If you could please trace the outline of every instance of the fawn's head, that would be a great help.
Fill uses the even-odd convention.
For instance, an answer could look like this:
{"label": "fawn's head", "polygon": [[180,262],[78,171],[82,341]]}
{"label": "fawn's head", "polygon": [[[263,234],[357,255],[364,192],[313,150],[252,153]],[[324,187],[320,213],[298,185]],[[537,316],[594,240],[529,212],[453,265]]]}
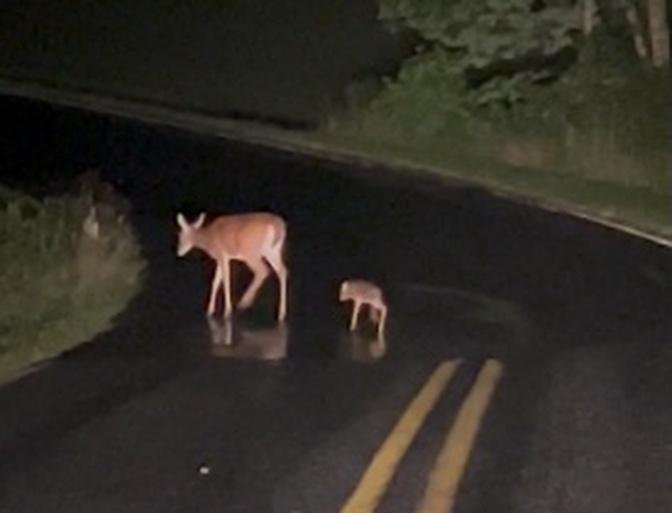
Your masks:
{"label": "fawn's head", "polygon": [[340,287],[339,294],[339,301],[343,301],[347,299],[347,294],[349,289],[349,285],[347,280],[342,282]]}
{"label": "fawn's head", "polygon": [[177,222],[180,228],[178,238],[177,255],[181,257],[187,254],[195,245],[195,236],[197,231],[202,227],[205,220],[205,214],[201,213],[197,219],[193,224],[189,224],[185,218],[181,213],[178,213],[177,218]]}

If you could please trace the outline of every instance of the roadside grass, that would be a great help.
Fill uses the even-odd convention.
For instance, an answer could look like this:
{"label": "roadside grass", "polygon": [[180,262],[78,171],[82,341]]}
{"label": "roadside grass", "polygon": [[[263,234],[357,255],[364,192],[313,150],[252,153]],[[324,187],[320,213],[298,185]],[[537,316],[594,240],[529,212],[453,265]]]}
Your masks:
{"label": "roadside grass", "polygon": [[354,82],[330,111],[324,113],[316,138],[325,144],[354,149],[393,164],[397,163],[477,184],[520,200],[532,200],[550,209],[569,210],[669,236],[672,232],[672,153],[669,148],[671,103],[669,93],[669,73],[646,69],[629,46],[609,35],[600,35],[557,81],[527,87],[524,100],[507,106],[502,104],[474,105],[465,79],[450,54],[435,47],[405,60],[395,78],[385,77],[378,82]]}
{"label": "roadside grass", "polygon": [[659,188],[588,179],[577,173],[552,171],[505,163],[480,150],[477,144],[464,138],[433,144],[401,143],[374,137],[367,137],[360,133],[334,132],[323,130],[311,132],[274,131],[268,134],[271,138],[309,147],[320,152],[344,153],[362,159],[398,168],[410,173],[427,174],[450,181],[481,186],[495,193],[522,201],[538,203],[551,210],[572,211],[597,217],[607,221],[620,222],[655,235],[672,239],[672,180],[669,173],[665,176],[667,183]]}
{"label": "roadside grass", "polygon": [[85,232],[83,226],[89,212],[89,195],[82,193],[50,198],[40,201],[0,187],[0,323],[0,382],[34,364],[57,355],[90,339],[111,326],[116,315],[121,312],[139,288],[141,272],[144,266],[139,247],[129,222],[110,205],[97,203],[97,237]]}

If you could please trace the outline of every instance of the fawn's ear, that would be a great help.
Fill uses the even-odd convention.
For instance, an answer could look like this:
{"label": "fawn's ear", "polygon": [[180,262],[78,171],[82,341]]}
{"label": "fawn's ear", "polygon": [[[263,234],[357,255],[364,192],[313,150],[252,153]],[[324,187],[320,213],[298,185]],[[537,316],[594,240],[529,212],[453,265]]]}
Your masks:
{"label": "fawn's ear", "polygon": [[201,228],[205,220],[206,215],[204,214],[206,213],[201,213],[198,218],[193,225],[194,230],[195,229],[197,229]]}
{"label": "fawn's ear", "polygon": [[177,222],[180,227],[184,230],[188,229],[189,225],[186,220],[182,213],[178,213],[177,216]]}

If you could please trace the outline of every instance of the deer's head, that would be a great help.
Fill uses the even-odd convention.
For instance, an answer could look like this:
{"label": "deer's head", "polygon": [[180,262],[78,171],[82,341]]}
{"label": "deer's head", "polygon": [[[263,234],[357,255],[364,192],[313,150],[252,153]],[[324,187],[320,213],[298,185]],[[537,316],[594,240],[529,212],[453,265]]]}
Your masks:
{"label": "deer's head", "polygon": [[339,301],[343,301],[347,299],[347,295],[349,288],[347,280],[342,282],[339,291]]}
{"label": "deer's head", "polygon": [[189,224],[185,217],[180,213],[177,214],[177,222],[180,228],[178,238],[177,255],[181,257],[187,254],[195,245],[195,238],[198,231],[203,225],[205,218],[205,214],[201,213],[197,219],[193,224]]}

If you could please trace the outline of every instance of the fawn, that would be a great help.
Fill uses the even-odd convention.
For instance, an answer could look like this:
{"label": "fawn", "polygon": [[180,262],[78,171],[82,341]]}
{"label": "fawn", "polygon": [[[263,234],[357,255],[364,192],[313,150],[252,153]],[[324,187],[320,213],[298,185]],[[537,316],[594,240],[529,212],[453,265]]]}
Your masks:
{"label": "fawn", "polygon": [[379,339],[383,338],[387,314],[387,307],[381,289],[373,283],[362,280],[346,280],[341,283],[339,295],[340,302],[349,301],[353,301],[353,308],[350,321],[349,330],[353,331],[357,328],[358,318],[362,305],[367,305],[369,308],[369,316],[371,321],[377,324],[377,334]]}

